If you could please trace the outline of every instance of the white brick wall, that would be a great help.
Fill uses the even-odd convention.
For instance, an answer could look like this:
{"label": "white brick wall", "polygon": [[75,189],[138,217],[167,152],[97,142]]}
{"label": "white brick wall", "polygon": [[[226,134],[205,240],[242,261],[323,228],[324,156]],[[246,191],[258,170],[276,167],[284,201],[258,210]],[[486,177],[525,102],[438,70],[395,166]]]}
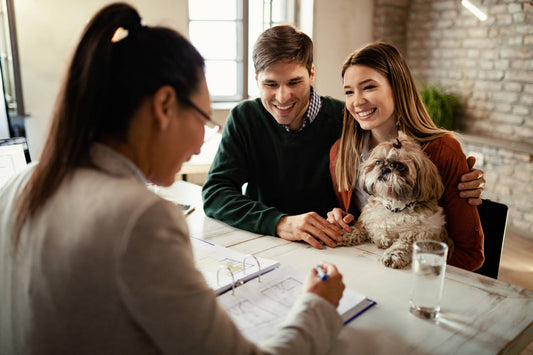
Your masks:
{"label": "white brick wall", "polygon": [[[413,0],[407,1],[375,0],[374,29],[375,38],[394,42],[406,57],[416,80],[441,85],[460,98],[462,109],[457,118],[457,129],[470,135],[489,137],[480,143],[463,142],[464,152],[478,152],[483,155],[485,164],[479,168],[485,170],[487,185],[483,197],[507,204],[510,209],[508,226],[526,237],[533,239],[533,11],[533,3],[529,0],[476,0],[475,2],[488,16],[487,21],[480,21],[461,5],[460,0]],[[512,148],[513,142],[521,145],[520,149]],[[509,144],[503,143],[499,139],[506,139]]]}

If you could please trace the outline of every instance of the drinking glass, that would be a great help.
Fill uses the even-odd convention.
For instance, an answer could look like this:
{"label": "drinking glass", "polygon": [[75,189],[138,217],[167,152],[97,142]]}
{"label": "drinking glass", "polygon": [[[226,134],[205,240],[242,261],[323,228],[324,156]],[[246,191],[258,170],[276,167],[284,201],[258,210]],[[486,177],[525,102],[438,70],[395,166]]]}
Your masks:
{"label": "drinking glass", "polygon": [[440,310],[440,304],[444,282],[448,246],[444,243],[435,241],[428,240],[415,242],[413,247],[412,268],[412,283],[410,297],[410,312],[422,318],[429,319],[434,319],[438,317]]}

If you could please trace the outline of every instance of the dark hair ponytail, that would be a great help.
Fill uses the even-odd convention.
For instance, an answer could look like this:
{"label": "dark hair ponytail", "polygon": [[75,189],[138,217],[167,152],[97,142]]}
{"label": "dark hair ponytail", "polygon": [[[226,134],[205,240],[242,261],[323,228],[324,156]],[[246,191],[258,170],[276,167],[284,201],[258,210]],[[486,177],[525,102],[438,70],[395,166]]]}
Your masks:
{"label": "dark hair ponytail", "polygon": [[[138,12],[127,3],[115,3],[105,7],[96,14],[88,24],[74,54],[57,100],[50,131],[39,162],[21,196],[16,223],[17,236],[25,220],[36,212],[58,188],[61,183],[75,167],[89,164],[88,151],[93,142],[105,139],[125,140],[131,118],[144,99],[151,96],[162,86],[170,85],[175,89],[178,100],[189,98],[198,88],[204,66],[204,60],[188,40],[178,33],[167,28],[143,26]],[[122,36],[114,39],[117,29]]]}

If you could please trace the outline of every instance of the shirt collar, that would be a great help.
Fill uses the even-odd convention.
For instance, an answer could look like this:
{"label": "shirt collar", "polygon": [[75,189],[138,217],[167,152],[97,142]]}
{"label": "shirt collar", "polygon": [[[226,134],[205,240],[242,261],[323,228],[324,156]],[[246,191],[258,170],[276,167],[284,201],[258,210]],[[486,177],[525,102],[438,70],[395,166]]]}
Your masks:
{"label": "shirt collar", "polygon": [[92,163],[98,168],[113,175],[120,176],[134,176],[144,184],[148,183],[147,182],[146,178],[142,171],[138,168],[139,167],[126,157],[110,147],[101,143],[93,143],[90,149],[90,155]]}
{"label": "shirt collar", "polygon": [[[307,126],[311,124],[317,116],[321,108],[322,101],[319,94],[316,91],[313,86],[311,86],[310,95],[310,102],[307,110],[304,116],[302,121],[302,125],[299,129],[293,132],[299,132],[303,130]],[[287,132],[291,132],[289,125],[282,125]]]}

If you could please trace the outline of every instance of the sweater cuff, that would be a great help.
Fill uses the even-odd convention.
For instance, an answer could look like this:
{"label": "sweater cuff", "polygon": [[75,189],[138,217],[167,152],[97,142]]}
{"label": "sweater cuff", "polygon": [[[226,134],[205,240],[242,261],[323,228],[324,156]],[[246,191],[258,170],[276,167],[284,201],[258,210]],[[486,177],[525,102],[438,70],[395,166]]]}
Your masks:
{"label": "sweater cuff", "polygon": [[267,233],[270,235],[274,236],[279,237],[276,233],[277,224],[282,217],[287,216],[287,214],[277,211],[271,213],[267,216],[265,216],[264,221],[266,227],[267,225]]}

